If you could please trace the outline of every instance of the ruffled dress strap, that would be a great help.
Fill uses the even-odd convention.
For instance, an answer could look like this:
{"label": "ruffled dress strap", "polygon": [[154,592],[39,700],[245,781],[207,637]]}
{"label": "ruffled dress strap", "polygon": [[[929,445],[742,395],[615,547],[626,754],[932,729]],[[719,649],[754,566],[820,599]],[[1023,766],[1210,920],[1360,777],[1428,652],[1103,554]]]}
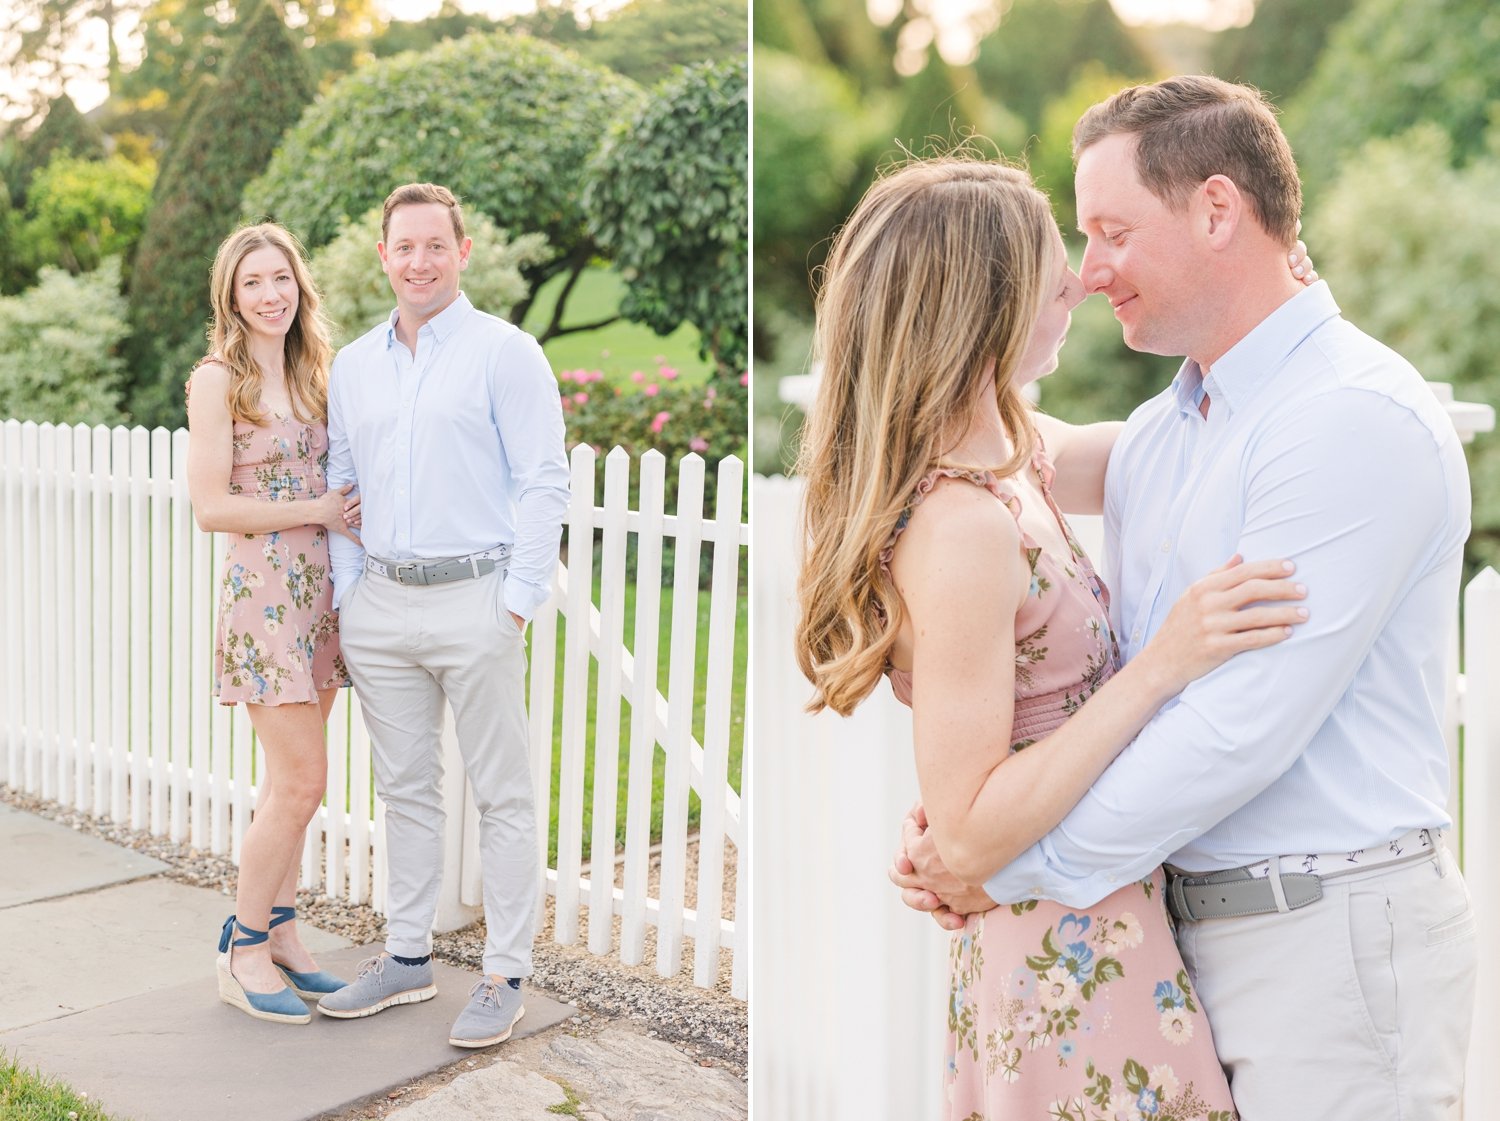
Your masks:
{"label": "ruffled dress strap", "polygon": [[898,539],[908,527],[912,514],[941,479],[950,478],[963,479],[987,490],[1003,503],[1017,521],[1024,547],[1029,550],[1038,546],[1020,524],[1022,506],[1019,497],[990,471],[940,467],[929,471],[919,482],[879,555],[880,566],[888,571]]}

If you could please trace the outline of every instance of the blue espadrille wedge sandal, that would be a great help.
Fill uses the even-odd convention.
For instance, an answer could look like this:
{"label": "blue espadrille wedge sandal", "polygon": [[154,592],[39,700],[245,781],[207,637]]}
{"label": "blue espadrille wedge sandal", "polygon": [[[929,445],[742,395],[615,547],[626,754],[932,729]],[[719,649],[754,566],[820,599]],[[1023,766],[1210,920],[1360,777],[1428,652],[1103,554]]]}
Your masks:
{"label": "blue espadrille wedge sandal", "polygon": [[[231,967],[232,948],[258,945],[268,940],[270,931],[255,931],[237,922],[236,916],[232,915],[224,922],[219,943],[220,954],[217,964],[218,989],[221,1000],[257,1019],[280,1023],[303,1024],[310,1022],[311,1016],[306,1007],[293,989],[285,988],[276,993],[264,994],[247,991],[233,975]],[[236,928],[245,937],[233,939]]]}
{"label": "blue espadrille wedge sandal", "polygon": [[[273,958],[273,963],[299,998],[317,1000],[346,986],[348,982],[326,971],[296,972]],[[283,923],[294,920],[296,916],[295,907],[272,907],[272,918],[267,929],[273,929]]]}

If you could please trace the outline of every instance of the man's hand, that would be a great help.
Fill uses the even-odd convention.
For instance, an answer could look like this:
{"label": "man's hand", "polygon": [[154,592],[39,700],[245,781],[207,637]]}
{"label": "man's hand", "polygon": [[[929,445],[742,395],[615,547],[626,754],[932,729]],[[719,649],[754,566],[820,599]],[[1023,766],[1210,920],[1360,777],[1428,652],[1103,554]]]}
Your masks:
{"label": "man's hand", "polygon": [[518,631],[523,635],[525,633],[527,622],[525,618],[513,612],[507,612],[515,623]]}
{"label": "man's hand", "polygon": [[903,903],[916,910],[929,913],[943,930],[955,931],[963,927],[967,915],[990,910],[997,905],[982,889],[965,884],[947,869],[936,850],[921,803],[917,803],[901,823],[901,842],[889,873],[890,880],[901,889]]}

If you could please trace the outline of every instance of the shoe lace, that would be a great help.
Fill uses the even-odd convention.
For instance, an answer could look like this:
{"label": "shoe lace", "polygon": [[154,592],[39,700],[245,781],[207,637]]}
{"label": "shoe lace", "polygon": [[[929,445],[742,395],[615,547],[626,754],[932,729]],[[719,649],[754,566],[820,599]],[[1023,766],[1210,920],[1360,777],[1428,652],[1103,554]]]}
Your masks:
{"label": "shoe lace", "polygon": [[363,960],[359,965],[356,979],[362,978],[369,974],[382,975],[384,969],[385,959],[383,955],[378,955]]}
{"label": "shoe lace", "polygon": [[469,993],[470,999],[478,997],[481,1006],[491,1007],[498,1010],[501,993],[499,985],[487,979],[481,979],[471,989]]}

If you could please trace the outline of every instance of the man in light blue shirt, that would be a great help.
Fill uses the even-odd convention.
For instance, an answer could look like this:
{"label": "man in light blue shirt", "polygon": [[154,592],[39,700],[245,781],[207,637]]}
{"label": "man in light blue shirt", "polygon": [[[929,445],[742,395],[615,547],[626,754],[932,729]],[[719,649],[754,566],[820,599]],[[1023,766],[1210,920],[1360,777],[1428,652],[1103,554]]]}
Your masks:
{"label": "man in light blue shirt", "polygon": [[[1085,908],[1166,862],[1179,944],[1201,998],[1242,1119],[1445,1118],[1461,1091],[1477,954],[1472,913],[1458,869],[1445,848],[1448,757],[1440,726],[1470,499],[1465,461],[1455,430],[1416,370],[1344,320],[1324,282],[1304,290],[1284,267],[1301,203],[1294,162],[1271,111],[1254,92],[1213,79],[1182,78],[1125,91],[1086,113],[1075,132],[1078,215],[1088,242],[1080,277],[1109,300],[1133,350],[1189,356],[1171,386],[1133,413],[1109,460],[1105,514],[1113,620],[1127,658],[1141,651],[1186,587],[1237,552],[1249,559],[1293,559],[1311,616],[1286,643],[1231,659],[1165,706],[1057,827],[985,883],[985,896],[1002,903],[1045,897]],[[927,884],[943,882],[940,866],[917,861]],[[977,910],[971,894],[954,909]]]}
{"label": "man in light blue shirt", "polygon": [[486,936],[483,977],[450,1034],[450,1044],[473,1049],[504,1041],[523,1012],[520,983],[529,974],[536,917],[537,826],[532,791],[524,694],[526,622],[549,594],[570,489],[558,386],[536,340],[503,320],[476,310],[458,288],[471,249],[457,198],[440,185],[410,183],[387,197],[379,252],[398,304],[390,319],[342,349],[332,365],[329,399],[329,479],[357,483],[362,499],[362,547],[346,539],[331,557],[343,652],[373,741],[376,785],[386,809],[389,874],[386,953],[364,964],[355,982],[320,1001],[319,1010],[338,1019],[360,1017],[434,996],[429,948],[444,854],[440,740],[445,700],[453,709],[459,746],[479,814]]}

